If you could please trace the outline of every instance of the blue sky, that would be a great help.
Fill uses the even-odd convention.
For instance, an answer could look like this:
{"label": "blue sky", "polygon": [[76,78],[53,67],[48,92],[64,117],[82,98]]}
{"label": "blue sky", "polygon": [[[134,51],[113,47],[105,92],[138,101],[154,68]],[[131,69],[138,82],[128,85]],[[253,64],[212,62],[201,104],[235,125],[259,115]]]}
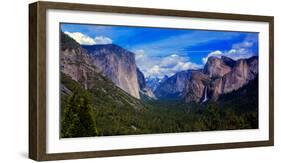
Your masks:
{"label": "blue sky", "polygon": [[236,60],[242,58],[247,58],[258,54],[258,33],[240,32],[213,31],[185,29],[157,28],[141,27],[113,26],[89,25],[83,24],[70,24],[62,23],[60,29],[81,44],[93,45],[98,44],[108,44],[113,43],[122,47],[135,53],[135,57],[137,65],[145,75],[147,77],[158,77],[160,78],[166,75],[170,76],[179,71],[190,69],[195,69],[202,68],[207,60],[208,57],[213,56],[221,57],[222,55],[230,57]]}

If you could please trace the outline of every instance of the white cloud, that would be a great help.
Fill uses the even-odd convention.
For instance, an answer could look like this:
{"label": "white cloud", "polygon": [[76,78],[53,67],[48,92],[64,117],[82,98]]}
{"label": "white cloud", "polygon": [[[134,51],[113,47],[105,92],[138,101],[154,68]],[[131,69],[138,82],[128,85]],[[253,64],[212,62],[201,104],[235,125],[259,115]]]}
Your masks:
{"label": "white cloud", "polygon": [[215,56],[219,58],[222,56],[226,56],[235,60],[237,60],[243,58],[248,58],[254,55],[255,55],[251,49],[253,47],[254,43],[250,41],[243,41],[243,42],[236,44],[234,44],[230,50],[225,51],[221,51],[217,50],[210,53],[206,56],[207,57],[202,58],[202,62],[205,64],[210,56]]}
{"label": "white cloud", "polygon": [[161,67],[160,69],[159,65],[155,65],[150,69],[149,68],[148,73],[151,75],[156,75],[161,73]]}
{"label": "white cloud", "polygon": [[142,50],[137,50],[135,51],[136,57],[136,62],[141,71],[143,72],[146,77],[151,76],[162,78],[166,75],[171,76],[175,74],[177,72],[186,70],[191,69],[196,69],[201,68],[201,65],[196,64],[189,61],[189,57],[184,57],[176,54],[172,54],[164,57],[156,57],[146,56],[145,51],[141,49]]}
{"label": "white cloud", "polygon": [[205,64],[210,56],[215,56],[219,57],[223,55],[223,53],[221,51],[217,50],[215,51],[214,51],[208,54],[207,57],[203,57],[202,60],[203,63]]}
{"label": "white cloud", "polygon": [[135,55],[135,59],[138,60],[142,59],[144,56],[144,50],[140,49],[138,51],[137,49],[134,53]]}
{"label": "white cloud", "polygon": [[171,57],[178,57],[178,55],[176,54],[172,54]]}
{"label": "white cloud", "polygon": [[111,44],[112,42],[113,41],[109,38],[104,36],[98,36],[94,38],[92,38],[82,33],[78,32],[71,32],[65,31],[67,32],[63,32],[68,35],[80,44],[83,45],[88,45],[105,44]]}
{"label": "white cloud", "polygon": [[95,44],[94,38],[93,40],[91,37],[90,37],[79,32],[72,32],[74,33],[69,32],[65,31],[67,32],[63,32],[68,35],[80,44],[85,45],[91,45]]}
{"label": "white cloud", "polygon": [[103,36],[98,36],[94,38],[95,44],[112,44],[112,40],[110,38]]}

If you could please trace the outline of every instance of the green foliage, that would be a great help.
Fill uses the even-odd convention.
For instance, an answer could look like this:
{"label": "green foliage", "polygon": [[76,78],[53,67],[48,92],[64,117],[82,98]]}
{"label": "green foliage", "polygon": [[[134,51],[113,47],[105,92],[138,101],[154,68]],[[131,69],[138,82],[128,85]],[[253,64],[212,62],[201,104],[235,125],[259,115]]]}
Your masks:
{"label": "green foliage", "polygon": [[207,106],[206,110],[204,110],[203,114],[202,118],[203,116],[203,121],[205,125],[208,130],[216,130],[221,128],[221,118],[219,109],[213,104],[211,104]]}
{"label": "green foliage", "polygon": [[248,84],[237,90],[227,94],[220,96],[219,99],[221,107],[227,106],[225,107],[231,106],[232,108],[236,108],[236,111],[239,112],[243,113],[248,112],[258,112],[258,77],[257,75],[255,79],[250,81]]}
{"label": "green foliage", "polygon": [[246,105],[248,108],[243,111],[240,105],[236,105],[237,101],[224,100],[221,104],[209,102],[203,105],[193,104],[187,104],[180,100],[153,100],[145,99],[141,101],[132,97],[121,89],[117,87],[110,81],[101,75],[97,73],[92,75],[90,83],[94,83],[89,90],[82,89],[79,84],[64,74],[61,75],[61,83],[73,92],[69,95],[62,95],[61,100],[62,113],[61,132],[61,137],[68,137],[101,136],[142,134],[167,133],[204,131],[258,128],[258,112]]}
{"label": "green foliage", "polygon": [[91,95],[87,92],[77,88],[71,96],[67,97],[66,102],[62,109],[63,110],[61,124],[61,137],[67,138],[68,137],[77,137],[94,136],[98,135],[98,131],[96,125],[96,120],[95,122],[96,117],[93,106],[92,101]]}

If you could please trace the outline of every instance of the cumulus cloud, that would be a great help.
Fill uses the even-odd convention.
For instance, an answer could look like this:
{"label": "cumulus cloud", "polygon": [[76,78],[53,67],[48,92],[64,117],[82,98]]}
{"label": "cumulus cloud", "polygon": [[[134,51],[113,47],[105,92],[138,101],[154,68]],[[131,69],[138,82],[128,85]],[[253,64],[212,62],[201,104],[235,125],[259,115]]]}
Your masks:
{"label": "cumulus cloud", "polygon": [[222,52],[218,50],[217,50],[215,51],[214,51],[208,54],[207,57],[203,57],[202,60],[203,63],[205,64],[210,56],[215,56],[219,57],[223,55],[223,52]]}
{"label": "cumulus cloud", "polygon": [[94,38],[93,40],[91,37],[90,37],[79,32],[72,32],[74,33],[69,32],[65,31],[67,32],[63,32],[68,35],[80,44],[85,45],[91,45],[95,44]]}
{"label": "cumulus cloud", "polygon": [[112,44],[112,40],[110,38],[103,36],[98,36],[94,38],[95,44]]}
{"label": "cumulus cloud", "polygon": [[254,46],[254,42],[250,41],[243,41],[243,42],[236,44],[232,45],[232,48],[229,50],[223,51],[217,50],[210,53],[206,56],[207,57],[202,58],[202,62],[205,64],[210,56],[215,56],[219,58],[222,56],[226,56],[235,60],[237,60],[243,58],[248,58],[252,56],[257,55],[253,52],[252,47]]}
{"label": "cumulus cloud", "polygon": [[94,38],[92,38],[82,33],[78,32],[71,32],[65,31],[67,32],[63,32],[68,35],[80,44],[83,45],[88,45],[105,44],[111,44],[112,42],[113,41],[109,38],[104,36],[97,36]]}
{"label": "cumulus cloud", "polygon": [[174,75],[177,72],[186,70],[191,69],[196,69],[201,68],[201,65],[196,64],[189,61],[189,58],[185,56],[185,57],[175,54],[171,54],[167,56],[163,57],[162,56],[158,57],[154,57],[146,55],[144,50],[137,50],[135,51],[136,57],[136,62],[138,66],[144,74],[147,77],[151,76],[161,78],[165,76],[165,75],[170,76]]}

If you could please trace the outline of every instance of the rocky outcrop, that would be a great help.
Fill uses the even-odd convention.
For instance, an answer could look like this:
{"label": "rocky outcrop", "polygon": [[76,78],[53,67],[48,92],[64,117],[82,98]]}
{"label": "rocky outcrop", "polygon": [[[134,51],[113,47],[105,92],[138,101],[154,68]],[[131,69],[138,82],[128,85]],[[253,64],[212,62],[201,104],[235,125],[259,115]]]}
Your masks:
{"label": "rocky outcrop", "polygon": [[74,40],[67,35],[61,32],[61,41],[60,60],[61,72],[69,76],[74,80],[78,82],[83,85],[85,89],[89,88],[92,83],[88,80],[89,76],[92,76],[93,72],[97,73],[101,73],[108,78],[115,84],[129,94],[134,97],[139,99],[140,98],[139,94],[140,86],[138,82],[137,72],[137,68],[135,63],[134,54],[116,45],[111,44],[105,45],[81,46]]}
{"label": "rocky outcrop", "polygon": [[231,71],[231,67],[228,66],[223,60],[216,57],[210,56],[212,57],[209,57],[206,64],[205,64],[203,72],[208,75],[209,75],[209,77],[215,78],[224,76],[226,74]]}
{"label": "rocky outcrop", "polygon": [[[185,97],[184,95],[185,102],[189,103],[192,102],[198,103],[204,100],[204,90],[208,87],[209,87],[210,80],[209,76],[200,71],[192,70],[191,73],[190,78],[185,89]],[[207,93],[208,95],[208,92]]]}
{"label": "rocky outcrop", "polygon": [[258,74],[258,57],[255,56],[247,59],[240,59],[236,61],[235,61],[234,65],[232,60],[232,65],[233,63],[231,71],[226,74],[223,77],[215,79],[211,84],[212,96],[213,101],[218,99],[220,95],[229,93],[233,91],[237,90],[247,84],[252,80],[255,79]]}
{"label": "rocky outcrop", "polygon": [[144,75],[139,69],[138,67],[137,69],[137,77],[140,90],[144,90],[142,89],[146,88],[146,83]]}
{"label": "rocky outcrop", "polygon": [[82,47],[87,50],[91,58],[92,63],[101,71],[103,75],[109,78],[114,83],[119,87],[128,93],[132,96],[139,99],[140,98],[139,91],[139,86],[137,76],[137,67],[135,61],[134,54],[116,45],[112,44],[109,44],[105,45],[82,46]]}
{"label": "rocky outcrop", "polygon": [[212,95],[211,99],[215,101],[218,99],[221,94],[223,94],[223,87],[224,89],[223,79],[221,78],[217,78],[219,79],[215,79],[211,84],[210,88],[212,91]]}
{"label": "rocky outcrop", "polygon": [[225,56],[221,56],[221,58],[220,58],[223,62],[223,63],[232,68],[233,68],[236,62],[236,61],[230,58]]}
{"label": "rocky outcrop", "polygon": [[157,98],[151,90],[150,88],[146,87],[142,89],[141,88],[140,93],[147,98],[156,100]]}
{"label": "rocky outcrop", "polygon": [[216,94],[225,94],[231,92],[240,88],[256,77],[258,73],[258,58],[256,57],[252,57],[248,59],[241,59],[237,61],[231,71],[220,79],[216,81],[216,82],[214,85],[214,92],[216,92]]}
{"label": "rocky outcrop", "polygon": [[86,90],[89,86],[88,85],[88,77],[91,73],[92,72],[98,72],[98,71],[95,66],[91,65],[91,59],[88,55],[86,50],[81,47],[78,43],[67,35],[62,32],[61,33],[61,39],[60,60],[60,68],[63,73],[69,76],[74,80],[80,83]]}
{"label": "rocky outcrop", "polygon": [[146,81],[144,75],[139,69],[138,67],[137,70],[137,76],[140,92],[141,94],[149,98],[156,99],[156,98],[152,90],[146,85]]}

